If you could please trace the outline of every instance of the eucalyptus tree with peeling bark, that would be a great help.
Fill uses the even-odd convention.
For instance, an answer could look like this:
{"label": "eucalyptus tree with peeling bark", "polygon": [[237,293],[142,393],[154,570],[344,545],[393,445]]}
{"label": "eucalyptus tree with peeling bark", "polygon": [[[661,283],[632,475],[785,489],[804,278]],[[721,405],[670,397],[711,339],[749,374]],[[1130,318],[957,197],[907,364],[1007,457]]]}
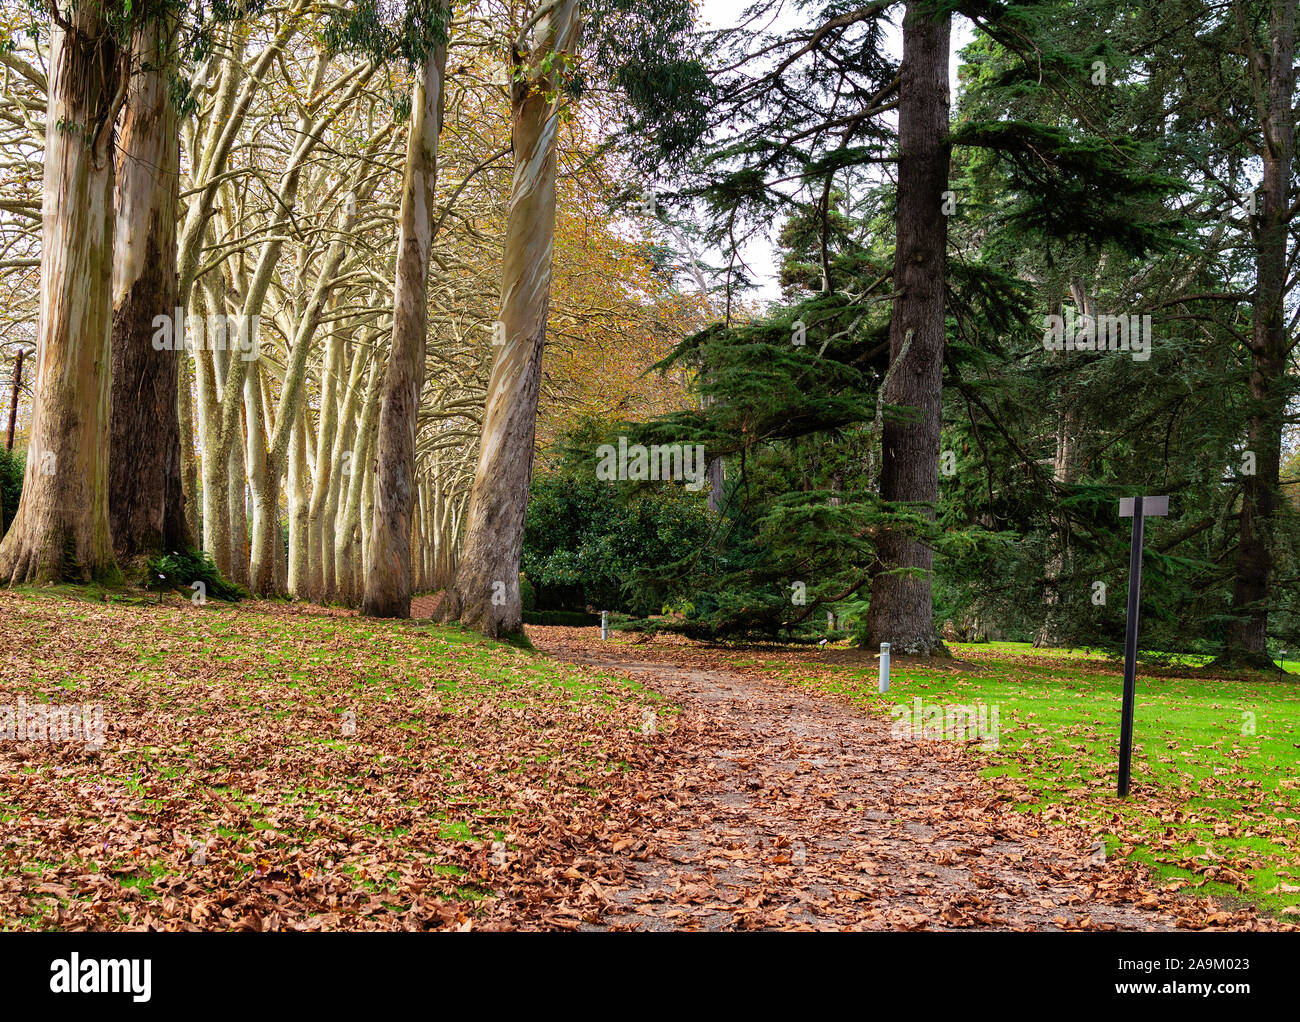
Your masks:
{"label": "eucalyptus tree with peeling bark", "polygon": [[364,614],[381,617],[409,618],[412,589],[411,526],[416,497],[415,451],[418,413],[425,372],[425,345],[429,256],[437,218],[436,193],[439,137],[442,129],[450,5],[445,0],[436,4],[432,22],[433,38],[427,40],[421,73],[413,88],[407,153],[402,192],[394,294],[392,344],[381,393],[372,525],[368,546],[367,569],[362,607]]}
{"label": "eucalyptus tree with peeling bark", "polygon": [[494,637],[522,630],[519,572],[525,514],[534,453],[536,422],[552,275],[556,178],[556,137],[562,98],[558,70],[578,49],[580,29],[579,0],[547,0],[531,17],[512,47],[512,128],[514,171],[504,249],[498,347],[490,377],[478,459],[468,515],[466,541],[460,556],[455,585],[449,588],[439,611],[443,620],[456,620]]}
{"label": "eucalyptus tree with peeling bark", "polygon": [[129,49],[118,38],[127,20],[115,4],[83,2],[49,6],[52,19],[44,165],[41,289],[34,409],[22,496],[13,523],[0,546],[0,578],[13,583],[117,577],[108,518],[109,378],[114,216],[113,125],[125,99],[129,73]]}

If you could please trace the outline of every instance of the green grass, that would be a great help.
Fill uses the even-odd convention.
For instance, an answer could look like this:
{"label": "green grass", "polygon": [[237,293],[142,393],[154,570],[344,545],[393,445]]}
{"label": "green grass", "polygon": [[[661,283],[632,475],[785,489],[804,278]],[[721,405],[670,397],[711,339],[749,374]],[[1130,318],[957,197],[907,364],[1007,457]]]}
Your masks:
{"label": "green grass", "polygon": [[[1102,649],[1084,648],[1043,650],[1034,647],[1032,643],[1000,640],[977,643],[948,642],[948,646],[954,651],[978,652],[983,651],[996,651],[1012,656],[1030,656],[1049,655],[1054,658],[1081,659],[1118,663],[1119,659]],[[1188,667],[1205,667],[1215,659],[1212,655],[1183,653],[1171,654],[1154,651],[1142,651],[1139,655],[1139,663],[1146,657],[1166,665]],[[1293,656],[1294,651],[1289,651],[1286,658],[1274,661],[1281,667],[1277,673],[1300,674],[1300,659]]]}
{"label": "green grass", "polygon": [[1048,819],[1076,818],[1106,840],[1108,851],[1146,863],[1159,879],[1215,894],[1247,899],[1272,912],[1300,915],[1300,686],[1293,679],[1257,674],[1238,679],[1199,677],[1180,669],[1139,669],[1135,718],[1132,792],[1127,800],[1118,799],[1116,785],[1122,684],[1121,665],[1085,651],[1038,650],[1021,643],[952,644],[956,669],[894,665],[888,696],[878,696],[876,662],[819,665],[814,676],[787,663],[770,665],[793,681],[840,693],[880,714],[922,698],[924,704],[982,704],[999,709],[997,747],[970,746],[971,754],[981,758],[983,774],[1014,794],[1019,807]]}

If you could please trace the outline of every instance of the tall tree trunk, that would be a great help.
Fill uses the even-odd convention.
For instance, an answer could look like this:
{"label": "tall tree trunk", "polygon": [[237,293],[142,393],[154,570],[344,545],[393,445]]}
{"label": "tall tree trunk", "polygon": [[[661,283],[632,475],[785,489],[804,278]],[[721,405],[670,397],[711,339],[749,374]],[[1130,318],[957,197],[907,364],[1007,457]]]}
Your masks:
{"label": "tall tree trunk", "polygon": [[351,357],[351,370],[339,404],[338,424],[330,454],[332,473],[324,504],[321,524],[324,599],[338,603],[341,598],[341,581],[337,561],[339,543],[341,510],[350,472],[360,469],[355,464],[357,441],[356,425],[364,388],[363,374],[367,363],[374,363],[374,334],[366,334]]}
{"label": "tall tree trunk", "polygon": [[[215,352],[201,347],[193,351],[195,369],[199,427],[202,444],[202,501],[203,549],[210,554],[219,570],[228,576],[231,570],[228,492],[226,481],[228,455],[219,457],[222,414],[217,387],[218,367],[214,360]],[[192,291],[191,315],[202,318],[204,306],[211,316],[225,313],[219,290],[219,282],[205,277],[202,288]]]}
{"label": "tall tree trunk", "polygon": [[[422,78],[413,89],[404,185],[402,195],[394,299],[392,346],[383,385],[379,418],[374,508],[362,609],[365,614],[378,617],[409,618],[412,587],[410,541],[415,485],[415,448],[418,412],[425,371],[428,263],[435,220],[438,143],[443,120],[446,36],[426,54]],[[442,24],[449,23],[449,9],[441,6]]]}
{"label": "tall tree trunk", "polygon": [[514,170],[504,246],[501,313],[505,341],[497,350],[489,380],[480,449],[471,496],[467,537],[454,582],[438,611],[442,620],[457,619],[493,638],[523,629],[519,573],[525,515],[534,454],[537,408],[551,284],[555,215],[557,106],[555,75],[546,69],[549,54],[575,52],[580,29],[579,0],[557,0],[537,30],[537,43],[526,57],[522,44],[512,48],[516,74],[511,88]]}
{"label": "tall tree trunk", "polygon": [[[342,240],[332,242],[321,265],[313,292],[304,305],[290,347],[290,357],[286,363],[281,393],[274,418],[275,428],[268,441],[262,476],[264,480],[259,498],[264,509],[261,519],[263,534],[261,542],[263,549],[272,550],[272,543],[280,543],[278,511],[281,480],[284,476],[296,412],[302,402],[310,340],[319,326],[347,248]],[[279,594],[282,590],[275,558],[262,562],[250,583],[253,592],[262,595]],[[354,211],[343,214],[340,234],[345,237],[356,217]],[[306,578],[299,577],[299,584],[310,584]]]}
{"label": "tall tree trunk", "polygon": [[[311,338],[320,323],[324,303],[328,300],[339,267],[348,249],[341,239],[330,246],[293,337],[272,433],[268,441],[260,502],[266,512],[261,517],[260,549],[272,551],[279,538],[278,510],[280,485],[289,445],[294,412],[301,395]],[[256,267],[247,284],[240,313],[245,324],[260,318],[295,209],[306,163],[320,141],[324,129],[373,74],[377,66],[374,62],[365,64],[337,104],[317,115],[304,107],[296,125],[297,142],[279,182],[276,219],[256,261]],[[238,471],[241,464],[235,445],[240,435],[243,384],[248,362],[242,358],[232,358],[215,366],[224,384],[219,419],[212,442],[214,467],[224,456],[236,458],[231,471]],[[266,557],[250,576],[245,535],[230,537],[244,551],[231,576],[258,594],[271,595],[281,591],[280,555]],[[319,49],[312,76],[312,93],[320,88],[329,60],[327,51]],[[247,513],[242,500],[239,508],[240,520],[231,522],[231,528],[246,527]],[[346,237],[355,213],[344,215],[341,236]],[[205,436],[205,464],[210,444]]]}
{"label": "tall tree trunk", "polygon": [[1233,622],[1221,663],[1271,668],[1266,646],[1273,557],[1273,527],[1280,482],[1281,437],[1287,397],[1286,369],[1289,346],[1286,324],[1287,245],[1291,222],[1290,184],[1296,124],[1293,106],[1296,5],[1294,0],[1275,0],[1272,10],[1266,99],[1264,96],[1262,204],[1257,231],[1257,280],[1252,310],[1253,328],[1249,344],[1252,361],[1250,384],[1252,408],[1248,421],[1246,450],[1254,454],[1254,474],[1243,474],[1243,494],[1232,603]]}
{"label": "tall tree trunk", "polygon": [[22,495],[13,523],[0,546],[0,578],[15,583],[120,578],[113,555],[108,512],[108,482],[114,209],[113,126],[125,96],[124,63],[99,4],[72,5],[51,27],[44,163],[40,302],[34,408]]}
{"label": "tall tree trunk", "polygon": [[[252,516],[250,566],[250,579],[262,581],[263,588],[258,589],[258,594],[267,595],[278,590],[276,583],[276,552],[280,544],[278,500],[278,486],[268,480],[269,474],[264,398],[259,363],[252,361],[244,381],[245,416],[248,427],[245,463],[250,492]],[[270,491],[276,492],[276,502],[270,499]]]}
{"label": "tall tree trunk", "polygon": [[340,601],[349,606],[358,606],[365,578],[361,572],[363,544],[362,525],[363,483],[373,475],[370,469],[379,404],[379,389],[385,370],[385,360],[377,347],[372,356],[361,417],[345,477],[347,488],[346,500],[341,511],[335,555],[336,572]]}
{"label": "tall tree trunk", "polygon": [[308,514],[308,588],[311,600],[322,604],[326,598],[324,561],[326,554],[325,531],[326,503],[333,480],[334,461],[333,454],[338,424],[338,408],[337,389],[342,368],[343,338],[336,328],[331,331],[326,362],[322,369],[320,418],[317,431],[314,475]]}
{"label": "tall tree trunk", "polygon": [[[179,184],[179,129],[168,76],[176,57],[174,18],[149,16],[136,27],[132,43],[133,74],[118,148],[117,187],[117,223],[114,266],[112,338],[112,395],[109,512],[115,551],[120,561],[192,546],[184,508],[178,405],[178,350],[154,349],[155,316],[174,316],[177,303],[176,236]],[[184,324],[173,324],[182,337]]]}
{"label": "tall tree trunk", "polygon": [[[1068,517],[1054,513],[1051,517],[1050,552],[1046,570],[1044,599],[1047,609],[1043,622],[1033,642],[1034,647],[1058,646],[1063,641],[1061,578],[1069,574],[1070,538]],[[1076,456],[1075,439],[1076,425],[1069,386],[1062,386],[1060,390],[1062,405],[1058,411],[1053,476],[1055,482],[1064,486],[1074,485]],[[1095,306],[1082,278],[1074,277],[1069,286],[1076,313],[1095,322]],[[1064,368],[1071,354],[1063,350],[1055,353],[1055,360]],[[1059,316],[1063,314],[1063,304],[1058,299],[1049,310],[1050,315]]]}
{"label": "tall tree trunk", "polygon": [[[933,520],[937,501],[940,446],[947,220],[942,211],[949,164],[948,75],[950,16],[931,17],[920,0],[908,3],[904,20],[900,91],[897,232],[894,273],[895,297],[890,328],[891,371],[884,400],[905,412],[886,421],[882,436],[881,497],[912,506]],[[933,624],[931,583],[933,548],[899,529],[883,529],[877,546],[881,566],[874,570],[867,628],[872,645],[889,641],[894,652],[922,655],[946,652]],[[895,364],[911,333],[904,363]]]}
{"label": "tall tree trunk", "polygon": [[296,598],[306,600],[311,596],[308,581],[308,531],[307,522],[309,507],[306,424],[304,411],[300,409],[293,424],[288,469],[289,528],[288,591]]}
{"label": "tall tree trunk", "polygon": [[[229,577],[242,586],[249,587],[251,579],[246,485],[244,463],[243,444],[239,443],[228,448],[225,480],[229,521],[230,566]],[[227,399],[239,403],[239,394],[231,394]]]}
{"label": "tall tree trunk", "polygon": [[377,475],[373,465],[378,442],[377,436],[370,441],[367,457],[372,463],[369,471],[362,473],[361,508],[358,521],[361,534],[359,550],[360,567],[354,584],[359,597],[364,597],[365,580],[368,576],[369,562],[370,539],[373,520],[375,480]]}
{"label": "tall tree trunk", "polygon": [[18,405],[21,390],[22,370],[26,349],[19,348],[16,355],[7,432],[6,450],[12,453],[15,431]]}
{"label": "tall tree trunk", "polygon": [[197,482],[198,468],[194,449],[195,433],[191,382],[192,376],[191,371],[192,361],[182,355],[178,360],[178,415],[180,438],[182,493],[186,525],[191,545],[198,543],[201,537],[200,505]]}

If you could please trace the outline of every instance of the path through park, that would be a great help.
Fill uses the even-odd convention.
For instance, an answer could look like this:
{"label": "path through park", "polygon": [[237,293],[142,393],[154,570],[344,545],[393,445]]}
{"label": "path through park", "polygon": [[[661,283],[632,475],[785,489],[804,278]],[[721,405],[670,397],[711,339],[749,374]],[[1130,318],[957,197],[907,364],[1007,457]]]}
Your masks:
{"label": "path through park", "polygon": [[619,910],[604,925],[655,930],[752,928],[1013,929],[1164,929],[1213,925],[1258,926],[1259,920],[1211,902],[1165,894],[1132,868],[1094,853],[1088,835],[1018,811],[979,774],[959,743],[899,741],[890,737],[890,722],[774,679],[718,668],[694,647],[601,643],[592,629],[529,628],[535,646],[558,659],[621,673],[666,696],[682,712],[652,721],[664,767],[645,792],[646,832],[629,836],[615,851],[637,859],[630,885],[613,896]]}

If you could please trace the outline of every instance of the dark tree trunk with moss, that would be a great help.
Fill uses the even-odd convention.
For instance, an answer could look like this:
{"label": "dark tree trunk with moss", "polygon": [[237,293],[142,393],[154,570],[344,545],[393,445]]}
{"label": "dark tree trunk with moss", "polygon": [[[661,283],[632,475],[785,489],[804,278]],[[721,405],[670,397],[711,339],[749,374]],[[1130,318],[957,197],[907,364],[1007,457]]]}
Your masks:
{"label": "dark tree trunk with moss", "polygon": [[[950,153],[948,82],[950,16],[930,17],[927,3],[909,2],[904,19],[899,111],[899,147],[897,229],[894,271],[895,298],[890,329],[891,370],[884,400],[899,410],[885,422],[882,437],[881,497],[889,501],[913,505],[933,520],[937,501],[940,447],[947,221],[943,211]],[[873,572],[867,628],[871,643],[891,642],[892,652],[923,655],[946,652],[934,628],[931,593],[933,548],[899,529],[882,529],[878,541],[879,565]]]}
{"label": "dark tree trunk with moss", "polygon": [[[170,95],[169,69],[174,66],[176,45],[172,25],[151,17],[136,28],[133,41],[133,75],[118,147],[112,348],[112,399],[109,512],[115,552],[123,563],[140,556],[191,547],[182,487],[178,395],[179,351],[154,349],[154,316],[173,316],[177,300],[177,215],[179,176],[179,141],[177,116]],[[173,324],[175,336],[183,335],[183,324]]]}

